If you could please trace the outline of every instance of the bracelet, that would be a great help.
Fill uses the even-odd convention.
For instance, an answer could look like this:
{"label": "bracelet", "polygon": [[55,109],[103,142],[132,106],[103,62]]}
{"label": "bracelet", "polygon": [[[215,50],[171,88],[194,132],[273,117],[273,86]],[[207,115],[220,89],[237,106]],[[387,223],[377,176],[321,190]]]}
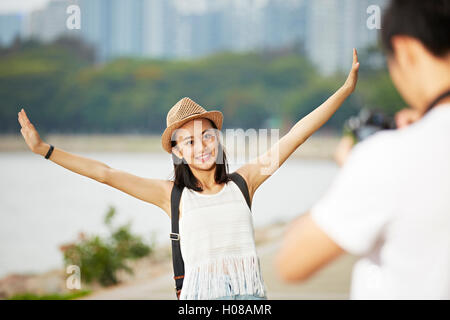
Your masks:
{"label": "bracelet", "polygon": [[46,155],[45,154],[45,159],[49,159],[49,158],[52,153],[54,149],[54,146],[50,144],[50,147]]}

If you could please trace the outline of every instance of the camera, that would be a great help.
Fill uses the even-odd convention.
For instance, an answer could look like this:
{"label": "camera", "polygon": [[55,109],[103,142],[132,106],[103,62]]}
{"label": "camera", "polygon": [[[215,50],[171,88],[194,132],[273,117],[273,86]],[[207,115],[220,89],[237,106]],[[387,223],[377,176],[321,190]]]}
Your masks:
{"label": "camera", "polygon": [[345,122],[344,127],[344,133],[348,133],[352,134],[357,143],[365,139],[375,133],[382,130],[394,129],[396,128],[395,121],[393,117],[387,115],[380,111],[370,110],[366,108],[361,109],[358,115],[351,117]]}

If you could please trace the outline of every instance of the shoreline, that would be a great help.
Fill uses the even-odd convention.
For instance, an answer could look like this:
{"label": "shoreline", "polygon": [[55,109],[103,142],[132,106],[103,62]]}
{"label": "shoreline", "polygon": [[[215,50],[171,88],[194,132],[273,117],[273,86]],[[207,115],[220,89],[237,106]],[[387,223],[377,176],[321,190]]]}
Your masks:
{"label": "shoreline", "polygon": [[[47,134],[44,140],[66,151],[73,152],[141,152],[158,153],[167,154],[161,147],[160,136],[156,135],[145,135],[131,134],[117,135],[87,134],[71,135],[57,134]],[[302,144],[291,156],[295,158],[314,159],[322,159],[333,160],[334,152],[338,144],[340,138],[338,135],[324,134],[315,134]],[[2,134],[0,137],[0,152],[25,152],[29,150],[21,134],[16,135],[12,134]],[[246,152],[240,150],[240,154],[248,153],[248,146]]]}

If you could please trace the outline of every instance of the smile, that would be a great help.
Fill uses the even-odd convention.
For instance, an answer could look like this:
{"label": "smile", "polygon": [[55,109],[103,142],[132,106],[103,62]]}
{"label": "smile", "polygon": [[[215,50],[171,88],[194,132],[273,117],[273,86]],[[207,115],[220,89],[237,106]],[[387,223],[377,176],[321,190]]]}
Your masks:
{"label": "smile", "polygon": [[204,162],[210,159],[211,157],[211,153],[206,153],[208,154],[203,154],[199,157],[196,157],[196,159],[201,161]]}

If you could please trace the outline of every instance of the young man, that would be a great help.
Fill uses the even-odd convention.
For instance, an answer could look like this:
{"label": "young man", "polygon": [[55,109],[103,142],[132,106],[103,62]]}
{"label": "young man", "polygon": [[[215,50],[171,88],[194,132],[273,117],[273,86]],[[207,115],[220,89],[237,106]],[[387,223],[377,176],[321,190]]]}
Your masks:
{"label": "young man", "polygon": [[402,122],[399,129],[376,133],[354,147],[335,180],[324,196],[311,210],[294,221],[288,230],[277,258],[277,267],[280,277],[287,281],[302,281],[344,252],[360,256],[353,270],[350,299],[450,299],[450,36],[450,0],[423,1],[419,0],[393,0],[383,16],[382,41],[387,53],[389,71],[394,84],[411,109],[403,112],[397,117],[397,123]]}

